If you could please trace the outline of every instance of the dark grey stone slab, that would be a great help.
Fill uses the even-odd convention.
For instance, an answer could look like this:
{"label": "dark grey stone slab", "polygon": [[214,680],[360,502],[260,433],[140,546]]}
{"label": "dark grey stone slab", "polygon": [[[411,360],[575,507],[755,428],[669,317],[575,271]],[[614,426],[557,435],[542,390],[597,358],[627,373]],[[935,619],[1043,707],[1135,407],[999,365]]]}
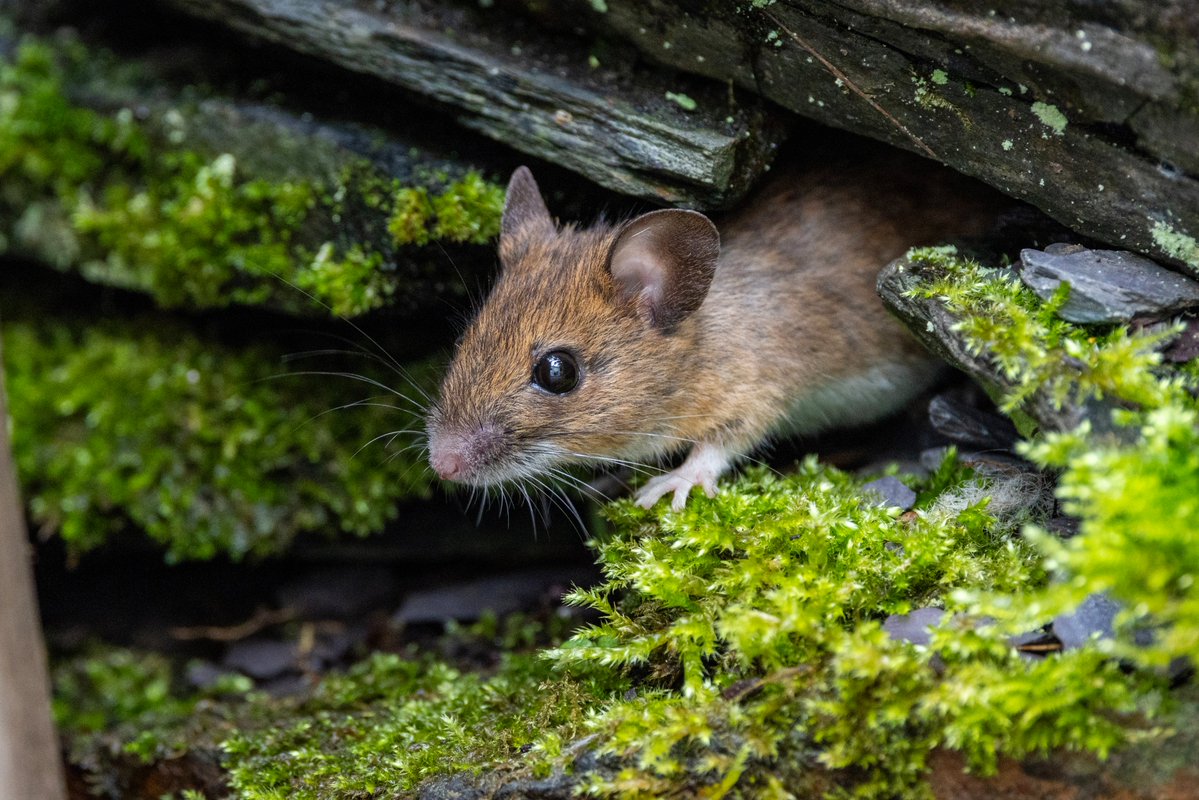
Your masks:
{"label": "dark grey stone slab", "polygon": [[1068,298],[1058,313],[1063,319],[1081,324],[1122,323],[1144,315],[1169,315],[1199,305],[1199,283],[1183,275],[1165,268],[1144,257],[1125,251],[1093,250],[1084,248],[1051,246],[1044,251],[1029,249],[1021,250],[1021,279],[1042,299],[1049,300],[1064,282],[1070,285]]}
{"label": "dark grey stone slab", "polygon": [[1117,602],[1103,594],[1092,594],[1083,601],[1073,613],[1056,617],[1052,624],[1052,631],[1062,643],[1064,649],[1078,648],[1085,644],[1094,636],[1101,638],[1111,638],[1113,634],[1113,624],[1116,614],[1122,609]]}

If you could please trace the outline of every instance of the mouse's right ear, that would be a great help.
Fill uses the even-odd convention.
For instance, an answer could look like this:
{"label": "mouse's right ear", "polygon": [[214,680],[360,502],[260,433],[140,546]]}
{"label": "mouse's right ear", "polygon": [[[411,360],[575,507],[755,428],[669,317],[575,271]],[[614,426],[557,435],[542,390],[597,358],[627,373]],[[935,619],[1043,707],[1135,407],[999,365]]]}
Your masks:
{"label": "mouse's right ear", "polygon": [[646,213],[626,223],[618,232],[608,260],[608,268],[622,300],[652,327],[665,330],[673,328],[699,308],[705,298],[714,275],[720,250],[720,239],[716,228],[706,216],[695,211],[668,209]]}
{"label": "mouse's right ear", "polygon": [[514,172],[507,186],[500,233],[500,254],[503,261],[508,262],[515,259],[530,240],[550,236],[555,230],[554,222],[543,200],[538,186],[530,170],[524,166],[520,166]]}

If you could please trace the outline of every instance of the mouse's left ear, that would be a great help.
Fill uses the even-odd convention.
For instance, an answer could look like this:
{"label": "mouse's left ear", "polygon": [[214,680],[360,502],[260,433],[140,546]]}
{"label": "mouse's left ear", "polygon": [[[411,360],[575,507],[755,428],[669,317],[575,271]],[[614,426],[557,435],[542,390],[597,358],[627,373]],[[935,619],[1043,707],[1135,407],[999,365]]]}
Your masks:
{"label": "mouse's left ear", "polygon": [[720,247],[719,235],[713,223],[703,214],[693,211],[668,209],[647,213],[628,222],[619,231],[609,256],[608,269],[616,283],[621,298],[632,304],[638,314],[652,326],[661,329],[673,328],[700,307],[707,293],[716,268]]}
{"label": "mouse's left ear", "polygon": [[502,260],[514,260],[530,240],[548,237],[554,233],[555,225],[542,197],[538,186],[530,170],[524,166],[520,166],[514,172],[507,187],[502,215],[499,246]]}

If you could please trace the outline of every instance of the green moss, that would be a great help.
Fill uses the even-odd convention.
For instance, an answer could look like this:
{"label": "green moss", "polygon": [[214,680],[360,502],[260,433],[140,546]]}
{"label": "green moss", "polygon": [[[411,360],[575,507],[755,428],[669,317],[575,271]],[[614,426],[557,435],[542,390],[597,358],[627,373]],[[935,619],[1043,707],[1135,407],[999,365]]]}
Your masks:
{"label": "green moss", "polygon": [[96,646],[81,655],[55,663],[52,670],[54,720],[59,728],[74,735],[102,732],[133,721],[144,725],[149,719],[172,720],[190,715],[200,700],[210,697],[246,694],[252,686],[249,679],[232,674],[223,676],[208,690],[191,693],[180,691],[171,662],[161,655],[134,651],[122,648]]}
{"label": "green moss", "polygon": [[[112,648],[71,661],[55,670],[56,705],[69,710],[61,719],[78,759],[87,762],[114,750],[152,761],[191,751],[222,762],[235,795],[246,800],[318,800],[394,796],[434,777],[462,772],[479,774],[523,760],[533,773],[546,774],[566,743],[582,734],[588,711],[603,699],[626,690],[626,681],[605,676],[569,678],[527,648],[556,634],[524,617],[510,617],[448,632],[441,649],[520,647],[523,652],[508,652],[488,674],[467,671],[429,656],[377,653],[342,674],[326,674],[310,696],[280,700],[246,690],[246,680],[227,678],[202,694],[181,690],[177,669],[161,658]],[[131,694],[126,702],[106,698],[109,691]],[[98,722],[108,728],[108,734],[93,735]],[[223,694],[221,703],[199,701]],[[103,710],[97,721],[90,714],[98,706]]]}
{"label": "green moss", "polygon": [[447,186],[441,193],[431,197],[427,189],[422,187],[399,189],[396,193],[392,212],[388,224],[388,230],[397,245],[422,245],[436,239],[485,245],[498,234],[504,201],[504,188],[487,181],[477,172],[470,172],[460,180]]}
{"label": "green moss", "polygon": [[[1057,404],[1093,397],[1114,397],[1138,403],[1158,403],[1177,393],[1170,383],[1160,381],[1153,370],[1161,363],[1155,348],[1175,333],[1171,331],[1134,334],[1124,327],[1086,328],[1065,322],[1057,316],[1057,308],[1067,299],[1064,290],[1051,303],[1042,303],[1010,270],[996,270],[958,257],[954,248],[921,248],[909,252],[909,257],[925,266],[925,282],[918,295],[939,300],[963,319],[958,328],[976,353],[986,353],[1015,388],[999,399],[1003,410],[1013,414],[1036,393],[1042,393]],[[1075,369],[1062,369],[1065,363],[1073,364]]]}
{"label": "green moss", "polygon": [[393,212],[388,222],[388,230],[395,242],[401,245],[410,244],[423,245],[428,243],[430,223],[435,213],[427,191],[424,187],[399,189],[396,194]]}
{"label": "green moss", "polygon": [[[104,324],[82,330],[51,322],[6,322],[4,353],[15,454],[34,522],[59,533],[75,552],[90,550],[132,523],[166,548],[169,559],[272,553],[303,531],[366,533],[379,530],[394,513],[396,499],[427,493],[429,480],[414,454],[389,457],[380,449],[358,450],[377,433],[419,428],[418,411],[379,389],[320,376],[267,379],[283,371],[280,353],[261,346],[233,350],[159,319],[148,318],[139,322]],[[382,393],[378,407],[340,408],[364,395]],[[396,376],[366,372],[367,376],[406,389]]]}
{"label": "green moss", "polygon": [[[307,305],[293,285],[309,293],[316,302],[343,316],[358,315],[384,305],[396,289],[396,243],[424,244],[434,240],[483,244],[497,232],[504,190],[473,171],[448,186],[435,198],[430,215],[412,219],[409,198],[425,188],[403,188],[397,182],[361,179],[372,168],[348,169],[331,185],[310,180],[268,180],[244,174],[229,152],[211,157],[186,149],[181,127],[164,136],[153,136],[125,110],[111,117],[72,104],[65,97],[66,74],[55,51],[35,41],[25,41],[0,69],[0,175],[6,184],[0,198],[14,222],[12,243],[64,266],[77,266],[89,278],[150,292],[162,305],[202,307],[272,302],[290,309]],[[368,232],[356,238],[339,223],[342,211],[351,205],[371,210],[383,229],[391,219],[393,242]],[[75,54],[72,70],[86,69],[85,54]],[[47,243],[47,231],[56,231],[61,242]]]}
{"label": "green moss", "polygon": [[508,655],[490,677],[466,673],[442,663],[424,663],[378,654],[344,675],[326,678],[313,697],[287,716],[290,721],[253,732],[237,732],[223,743],[232,786],[245,800],[266,800],[284,796],[298,800],[320,800],[324,798],[386,796],[409,790],[430,777],[465,772],[480,774],[512,760],[539,742],[553,749],[546,734],[552,731],[555,741],[570,740],[582,730],[587,707],[595,700],[586,685],[556,677],[551,665],[533,655]]}
{"label": "green moss", "polygon": [[[754,785],[784,761],[803,759],[806,746],[820,744],[819,759],[829,766],[857,768],[864,777],[855,790],[859,796],[921,795],[928,756],[938,746],[960,749],[979,770],[994,769],[996,754],[1022,755],[1058,747],[1082,747],[1104,752],[1126,736],[1109,715],[1144,709],[1129,680],[1091,651],[1031,663],[1020,659],[1001,634],[967,616],[939,636],[935,650],[892,640],[878,626],[883,616],[927,605],[953,606],[957,591],[1017,593],[1041,582],[1035,550],[1018,540],[998,537],[983,506],[952,515],[929,510],[912,520],[862,502],[859,482],[809,460],[797,476],[781,479],[755,471],[710,501],[698,499],[680,514],[644,512],[627,503],[612,509],[618,535],[599,549],[608,582],[572,598],[603,613],[605,621],[577,636],[552,654],[561,663],[636,666],[679,690],[650,690],[638,698],[610,703],[592,723],[604,736],[603,750],[625,756],[631,765],[617,779],[592,781],[592,794],[645,797],[677,790],[685,783]],[[1052,684],[1072,699],[1068,714],[1042,692]],[[1017,726],[996,710],[997,704],[1029,710]],[[939,677],[929,665],[935,651],[945,664]]]}
{"label": "green moss", "polygon": [[[752,470],[711,499],[695,497],[684,512],[645,511],[625,501],[608,508],[613,534],[597,547],[606,582],[572,594],[573,601],[599,611],[601,620],[545,654],[510,654],[491,675],[469,674],[442,662],[378,654],[343,676],[327,676],[312,698],[282,702],[256,697],[141,732],[127,725],[125,749],[158,759],[178,754],[182,742],[222,742],[222,761],[240,798],[351,798],[409,793],[431,777],[499,771],[538,776],[569,767],[579,750],[565,746],[589,734],[587,748],[619,759],[580,776],[587,794],[602,796],[783,796],[811,774],[813,759],[830,768],[848,768],[838,779],[856,797],[925,797],[930,754],[937,747],[960,751],[975,771],[994,771],[998,757],[1048,753],[1061,747],[1101,753],[1154,733],[1143,718],[1158,711],[1161,687],[1151,675],[1127,672],[1098,647],[1028,661],[1011,647],[1005,627],[973,609],[978,597],[1040,597],[1045,575],[1037,547],[997,532],[1006,527],[987,513],[985,502],[958,512],[939,511],[938,499],[973,477],[952,459],[919,486],[921,510],[913,518],[863,500],[860,481],[809,459],[793,477]],[[926,647],[892,639],[879,626],[883,617],[927,605],[954,611]],[[532,641],[521,622],[503,634],[490,622],[486,636],[522,647]]]}

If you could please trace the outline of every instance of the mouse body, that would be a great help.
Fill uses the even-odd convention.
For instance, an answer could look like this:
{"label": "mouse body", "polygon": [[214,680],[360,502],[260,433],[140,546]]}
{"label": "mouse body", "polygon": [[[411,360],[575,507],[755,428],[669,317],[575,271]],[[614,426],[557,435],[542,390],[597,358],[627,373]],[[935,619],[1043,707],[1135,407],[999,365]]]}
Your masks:
{"label": "mouse body", "polygon": [[878,271],[912,246],[978,233],[993,217],[975,185],[927,162],[901,157],[884,161],[825,162],[779,170],[751,202],[716,225],[698,212],[672,209],[649,212],[621,224],[559,225],[552,219],[529,169],[516,169],[508,187],[499,243],[501,273],[491,294],[461,339],[427,423],[431,467],[444,479],[479,486],[543,480],[573,463],[642,465],[688,451],[679,467],[649,480],[637,493],[637,502],[648,508],[668,493],[679,510],[695,485],[713,496],[719,476],[769,438],[873,421],[901,408],[930,384],[941,367],[884,308],[874,289]]}

